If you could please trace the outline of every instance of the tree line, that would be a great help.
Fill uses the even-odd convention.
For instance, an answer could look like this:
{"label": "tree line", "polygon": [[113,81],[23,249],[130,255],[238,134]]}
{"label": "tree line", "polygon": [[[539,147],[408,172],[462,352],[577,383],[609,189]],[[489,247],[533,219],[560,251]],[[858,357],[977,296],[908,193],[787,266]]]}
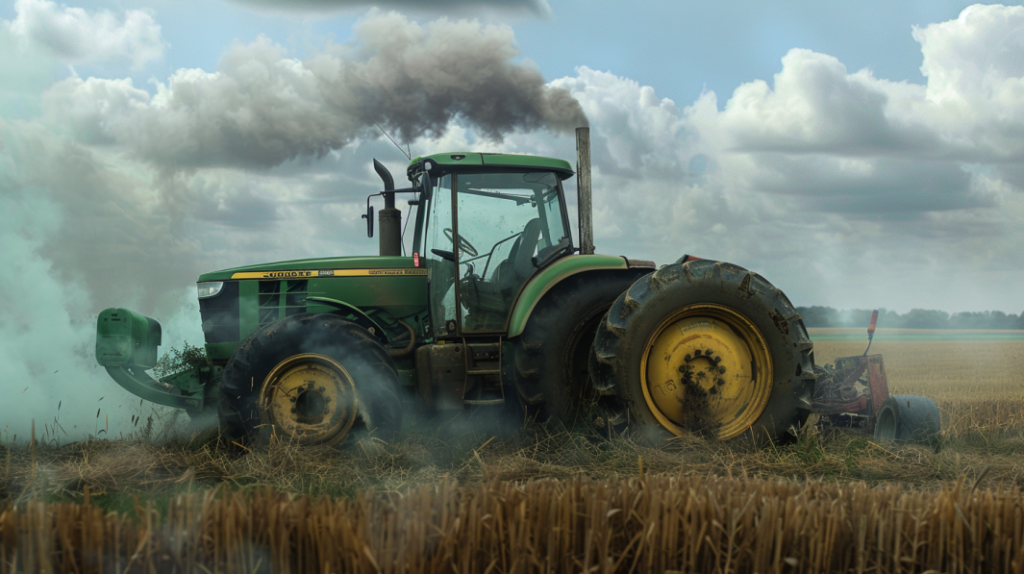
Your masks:
{"label": "tree line", "polygon": [[[882,308],[879,312],[878,328],[951,329],[1013,329],[1024,330],[1024,311],[1019,315],[997,311],[948,313],[935,310],[913,309],[903,314]],[[871,309],[840,310],[824,306],[796,307],[808,327],[867,327],[872,313]]]}

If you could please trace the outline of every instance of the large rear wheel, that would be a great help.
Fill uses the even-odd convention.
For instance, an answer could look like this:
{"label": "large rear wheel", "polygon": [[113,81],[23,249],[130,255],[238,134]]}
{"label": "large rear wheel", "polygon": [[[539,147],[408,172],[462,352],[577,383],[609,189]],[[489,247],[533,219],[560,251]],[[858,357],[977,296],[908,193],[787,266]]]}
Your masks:
{"label": "large rear wheel", "polygon": [[383,346],[361,327],[334,315],[321,314],[290,317],[262,328],[254,333],[242,343],[226,366],[219,392],[218,413],[222,429],[230,439],[241,444],[274,436],[303,445],[332,445],[341,442],[356,429],[390,442],[400,427],[402,418],[398,390],[397,370]]}
{"label": "large rear wheel", "polygon": [[786,439],[788,431],[798,429],[808,417],[814,382],[812,345],[802,321],[784,294],[757,274],[728,263],[696,260],[666,266],[639,280],[613,304],[598,329],[591,358],[592,380],[598,391],[614,398],[620,409],[616,421],[638,423],[662,437],[692,433],[723,440],[749,440],[759,445]]}
{"label": "large rear wheel", "polygon": [[568,427],[575,425],[582,404],[594,397],[589,383],[588,362],[590,351],[598,325],[610,306],[645,270],[638,271],[582,274],[566,279],[543,297],[531,314],[523,333],[513,341],[514,350],[512,372],[518,394],[532,416],[559,421]]}

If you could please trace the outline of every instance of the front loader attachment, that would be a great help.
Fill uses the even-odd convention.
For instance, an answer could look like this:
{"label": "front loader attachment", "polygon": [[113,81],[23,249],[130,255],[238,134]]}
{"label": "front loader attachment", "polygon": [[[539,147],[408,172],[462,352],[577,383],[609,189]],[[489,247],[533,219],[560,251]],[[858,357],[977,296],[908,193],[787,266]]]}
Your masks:
{"label": "front loader attachment", "polygon": [[[109,308],[100,313],[97,322],[96,359],[119,385],[138,397],[157,404],[194,411],[202,410],[204,401],[201,381],[204,377],[198,372],[189,377],[190,372],[178,373],[167,378],[176,384],[170,384],[153,379],[146,371],[157,364],[157,349],[162,341],[162,332],[159,322],[124,308]],[[183,392],[183,387],[198,387],[196,394]]]}

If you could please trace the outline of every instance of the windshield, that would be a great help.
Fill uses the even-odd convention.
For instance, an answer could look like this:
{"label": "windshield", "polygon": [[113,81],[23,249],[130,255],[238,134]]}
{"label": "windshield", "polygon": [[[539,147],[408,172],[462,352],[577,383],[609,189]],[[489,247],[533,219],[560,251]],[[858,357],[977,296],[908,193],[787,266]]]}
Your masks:
{"label": "windshield", "polygon": [[[536,220],[538,234],[535,245],[536,250],[542,250],[570,237],[562,212],[557,177],[552,172],[531,172],[527,173],[502,173],[458,174],[459,214],[459,234],[473,245],[478,253],[475,259],[490,258],[491,262],[510,250],[515,239],[521,235],[531,221]],[[460,260],[463,264],[474,260],[474,256],[466,257],[464,253]],[[494,266],[485,264],[488,274]],[[481,276],[487,276],[481,269]]]}

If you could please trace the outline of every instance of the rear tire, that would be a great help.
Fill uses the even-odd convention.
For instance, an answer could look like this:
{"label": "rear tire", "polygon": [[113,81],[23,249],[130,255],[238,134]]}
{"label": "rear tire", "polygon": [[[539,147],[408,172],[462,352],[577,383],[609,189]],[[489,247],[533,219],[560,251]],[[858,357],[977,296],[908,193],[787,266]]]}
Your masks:
{"label": "rear tire", "polygon": [[653,442],[690,432],[712,438],[746,441],[759,446],[790,439],[808,418],[815,380],[812,345],[801,318],[785,295],[759,275],[732,264],[702,260],[670,264],[639,280],[616,300],[599,326],[590,360],[591,379],[599,393],[613,397],[621,410],[610,417],[613,423],[633,422],[649,431]]}
{"label": "rear tire", "polygon": [[589,399],[595,398],[589,384],[588,359],[598,324],[617,297],[632,285],[640,273],[620,273],[582,274],[566,279],[543,297],[531,314],[523,333],[514,340],[513,372],[515,387],[529,414],[544,420],[553,419],[570,428],[576,424],[581,405]]}
{"label": "rear tire", "polygon": [[895,395],[890,397],[883,402],[875,421],[874,438],[880,441],[913,442],[927,443],[929,439],[940,431],[940,421],[938,408],[932,400],[924,397],[905,395]]}
{"label": "rear tire", "polygon": [[389,442],[400,429],[402,418],[397,370],[383,346],[360,326],[334,315],[317,314],[288,317],[259,329],[242,342],[226,366],[219,391],[218,412],[221,428],[228,439],[243,445],[274,436],[303,445],[329,445],[338,443],[354,432],[365,432]]}

